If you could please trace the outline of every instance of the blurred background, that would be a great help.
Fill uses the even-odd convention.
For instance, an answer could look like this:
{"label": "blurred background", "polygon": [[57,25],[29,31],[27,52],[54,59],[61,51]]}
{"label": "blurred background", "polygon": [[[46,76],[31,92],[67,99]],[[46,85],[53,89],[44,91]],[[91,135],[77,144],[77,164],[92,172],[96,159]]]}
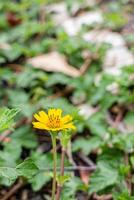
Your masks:
{"label": "blurred background", "polygon": [[[34,113],[41,109],[46,110],[51,107],[62,108],[64,112],[73,115],[77,128],[77,132],[72,137],[72,141],[66,153],[66,166],[78,166],[77,170],[72,170],[71,173],[72,178],[66,184],[63,190],[61,200],[86,200],[90,199],[97,200],[129,200],[134,199],[133,195],[134,189],[133,183],[134,149],[134,0],[68,0],[64,1],[50,0],[5,0],[0,2],[0,107],[20,108],[21,112],[17,115],[16,122],[16,128],[10,135],[10,142],[1,142],[0,149],[0,166],[5,166],[14,167],[28,157],[32,158],[38,167],[41,169],[52,166],[51,140],[47,131],[43,134],[39,131],[33,130],[31,123]],[[7,194],[20,180],[9,181],[6,177],[1,177],[0,182],[1,188],[0,195],[1,200],[11,199],[12,200],[37,200],[50,199],[51,189],[51,178],[46,172],[42,171],[32,178],[25,177],[27,181],[14,193],[10,197],[2,198],[4,194]],[[87,167],[87,170],[82,170],[80,166]],[[60,144],[58,148],[60,159]]]}

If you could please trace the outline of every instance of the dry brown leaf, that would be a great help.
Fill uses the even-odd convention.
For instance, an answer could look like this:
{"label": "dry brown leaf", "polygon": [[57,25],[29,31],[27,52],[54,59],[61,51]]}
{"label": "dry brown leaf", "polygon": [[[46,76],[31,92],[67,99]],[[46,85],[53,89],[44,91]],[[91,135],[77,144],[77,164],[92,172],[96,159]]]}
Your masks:
{"label": "dry brown leaf", "polygon": [[112,200],[113,199],[111,194],[103,195],[97,195],[95,192],[93,195],[94,200]]}
{"label": "dry brown leaf", "polygon": [[33,67],[42,69],[43,70],[50,72],[60,72],[72,77],[76,77],[80,75],[80,71],[75,68],[67,63],[67,61],[65,57],[57,52],[50,52],[52,53],[45,54],[31,58],[30,57],[27,61],[27,63],[32,65]]}
{"label": "dry brown leaf", "polygon": [[98,107],[95,108],[88,104],[82,104],[78,106],[79,112],[79,114],[85,118],[86,119],[87,119],[92,115],[98,111]]}
{"label": "dry brown leaf", "polygon": [[64,2],[58,2],[60,3],[51,4],[46,7],[46,12],[50,14],[51,12],[52,16],[53,20],[54,20],[55,24],[60,24],[62,23],[69,18],[69,15],[66,8],[66,3]]}
{"label": "dry brown leaf", "polygon": [[88,185],[89,181],[90,172],[89,171],[79,170],[80,175],[81,179],[85,185]]}
{"label": "dry brown leaf", "polygon": [[83,37],[87,42],[94,42],[98,44],[100,44],[104,42],[107,43],[111,44],[114,47],[118,47],[125,46],[125,42],[121,34],[107,30],[103,29],[105,30],[95,30],[85,33]]}
{"label": "dry brown leaf", "polygon": [[[54,19],[55,24],[62,26],[63,25],[64,27],[64,22],[67,23],[65,22],[72,19],[74,23],[75,23],[75,18],[77,23],[77,18],[78,17],[78,22],[79,21],[81,17],[78,16],[76,17],[71,17],[73,16],[77,13],[80,11],[78,10],[83,10],[88,7],[91,6],[95,6],[98,2],[100,0],[85,0],[81,5],[80,3],[76,1],[71,5],[71,9],[70,11],[71,13],[70,13],[68,12],[66,2],[62,2],[51,4],[47,6],[46,7],[46,11],[47,13],[52,15],[53,21]],[[96,15],[92,16],[92,15],[93,11],[88,19],[89,23],[91,23],[92,19],[91,18],[93,17],[95,21],[96,21],[95,16]],[[89,13],[85,12],[83,14],[87,15]],[[67,29],[67,34],[68,32],[68,27],[66,27]],[[83,20],[82,18],[82,22],[83,24]],[[85,18],[84,21],[85,23],[85,19],[87,21]],[[71,16],[69,15],[71,14]],[[77,24],[73,24],[75,25]],[[83,16],[82,17],[83,19]],[[98,21],[98,18],[97,19]],[[99,21],[100,23],[100,20]],[[75,27],[74,28],[75,30]]]}
{"label": "dry brown leaf", "polygon": [[104,61],[103,68],[106,73],[113,74],[115,77],[115,75],[119,75],[121,72],[121,68],[129,65],[133,65],[134,63],[134,57],[132,53],[128,49],[128,48],[121,46],[123,47],[116,48],[112,48],[107,51]]}
{"label": "dry brown leaf", "polygon": [[7,43],[1,43],[0,45],[0,49],[2,49],[6,50],[11,49],[11,46]]}
{"label": "dry brown leaf", "polygon": [[115,77],[115,75],[119,75],[121,72],[121,68],[126,66],[134,64],[134,57],[133,55],[126,46],[126,44],[121,34],[107,30],[94,30],[84,34],[83,38],[88,42],[94,42],[98,44],[100,44],[104,42],[111,44],[112,46],[106,53],[103,64],[103,68],[106,73],[113,74]]}
{"label": "dry brown leaf", "polygon": [[83,25],[91,25],[95,23],[100,24],[103,22],[103,17],[101,12],[99,11],[93,11],[85,13],[84,13],[77,17],[73,18],[71,18],[71,17],[66,20],[62,23],[61,24],[67,33],[68,35],[72,36],[76,35],[82,26]]}

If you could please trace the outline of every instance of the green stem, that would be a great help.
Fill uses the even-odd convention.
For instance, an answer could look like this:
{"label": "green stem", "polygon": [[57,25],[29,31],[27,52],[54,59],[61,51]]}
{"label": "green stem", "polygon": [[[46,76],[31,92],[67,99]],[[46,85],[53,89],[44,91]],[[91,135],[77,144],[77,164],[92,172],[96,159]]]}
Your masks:
{"label": "green stem", "polygon": [[[65,149],[66,148],[62,147],[62,152],[61,161],[60,172],[60,176],[62,176],[63,178],[64,174],[64,165],[65,153]],[[57,189],[56,200],[60,200],[60,197],[63,185],[59,185],[58,183]]]}
{"label": "green stem", "polygon": [[56,136],[53,134],[51,134],[52,139],[53,151],[53,176],[52,191],[52,200],[55,200],[56,184],[56,173],[57,161],[57,157],[56,142]]}

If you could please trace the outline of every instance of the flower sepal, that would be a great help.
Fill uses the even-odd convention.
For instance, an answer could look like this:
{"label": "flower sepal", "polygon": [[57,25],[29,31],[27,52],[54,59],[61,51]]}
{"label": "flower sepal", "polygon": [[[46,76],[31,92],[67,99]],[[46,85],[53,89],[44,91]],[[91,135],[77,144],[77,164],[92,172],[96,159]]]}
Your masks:
{"label": "flower sepal", "polygon": [[66,175],[62,175],[64,176],[58,175],[56,179],[58,184],[58,185],[62,187],[63,186],[65,182],[69,181],[71,177],[72,176],[68,174]]}
{"label": "flower sepal", "polygon": [[63,130],[65,131],[59,132],[58,137],[59,141],[60,139],[61,146],[65,149],[66,149],[68,144],[71,139],[72,135],[72,131],[68,130]]}

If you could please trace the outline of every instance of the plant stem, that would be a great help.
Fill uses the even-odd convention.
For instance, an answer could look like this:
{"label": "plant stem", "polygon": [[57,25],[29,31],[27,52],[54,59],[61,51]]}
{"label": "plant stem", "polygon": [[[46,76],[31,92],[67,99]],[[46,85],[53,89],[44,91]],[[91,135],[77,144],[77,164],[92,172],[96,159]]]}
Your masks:
{"label": "plant stem", "polygon": [[52,200],[55,200],[55,196],[56,186],[56,173],[57,161],[57,157],[56,142],[56,136],[53,134],[51,134],[52,139],[53,151],[53,176],[52,191]]}
{"label": "plant stem", "polygon": [[19,192],[17,191],[25,185],[25,182],[21,179],[17,182],[19,183],[17,183],[7,192],[6,193],[2,198],[1,196],[1,200],[6,200],[11,199],[12,196],[17,192]]}
{"label": "plant stem", "polygon": [[[64,176],[64,165],[65,153],[65,149],[63,146],[62,150],[61,161],[60,172],[60,176]],[[60,200],[60,196],[62,189],[63,186],[58,184],[56,198],[56,200]]]}

